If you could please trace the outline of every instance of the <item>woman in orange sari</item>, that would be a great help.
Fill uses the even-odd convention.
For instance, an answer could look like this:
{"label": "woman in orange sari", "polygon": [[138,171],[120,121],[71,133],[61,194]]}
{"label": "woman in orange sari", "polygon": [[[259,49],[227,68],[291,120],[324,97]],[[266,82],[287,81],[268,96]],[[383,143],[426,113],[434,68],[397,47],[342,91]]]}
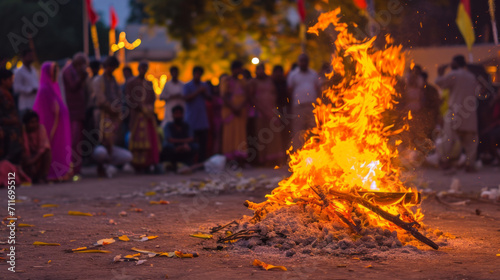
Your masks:
{"label": "woman in orange sari", "polygon": [[231,65],[231,69],[232,75],[221,80],[220,89],[220,93],[223,100],[222,116],[223,124],[222,152],[228,160],[235,160],[241,162],[247,158],[247,136],[246,132],[247,114],[247,94],[245,90],[245,82],[241,79],[238,78],[242,71],[242,63],[238,61],[234,61]]}

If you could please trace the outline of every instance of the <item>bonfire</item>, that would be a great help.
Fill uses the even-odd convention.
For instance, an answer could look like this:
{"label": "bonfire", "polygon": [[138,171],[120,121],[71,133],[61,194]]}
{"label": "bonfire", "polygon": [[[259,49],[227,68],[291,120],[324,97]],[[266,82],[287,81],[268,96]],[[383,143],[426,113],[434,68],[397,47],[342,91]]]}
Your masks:
{"label": "bonfire", "polygon": [[[318,99],[314,111],[316,126],[310,131],[303,147],[290,155],[289,169],[293,174],[280,182],[279,186],[266,196],[267,200],[260,203],[246,201],[245,206],[254,211],[254,215],[243,229],[241,227],[235,232],[231,231],[220,241],[227,242],[258,237],[263,238],[269,230],[259,227],[259,223],[264,223],[266,219],[274,219],[277,212],[289,211],[284,209],[301,209],[314,217],[313,222],[322,224],[320,229],[329,223],[343,226],[355,236],[363,236],[368,228],[386,231],[386,235],[409,234],[433,248],[438,250],[438,245],[417,230],[422,226],[423,215],[419,207],[421,197],[417,190],[405,186],[401,179],[401,170],[398,165],[398,147],[401,143],[396,136],[409,127],[396,128],[383,122],[383,114],[394,108],[398,94],[395,88],[398,77],[402,76],[405,68],[405,57],[401,45],[395,45],[390,36],[385,36],[386,46],[382,49],[376,49],[373,44],[376,38],[358,40],[348,30],[348,25],[340,21],[340,8],[320,15],[318,23],[307,30],[317,35],[320,30],[324,30],[332,24],[338,34],[335,42],[336,52],[333,56],[331,65],[334,72],[327,74],[327,78],[336,80],[335,84],[323,92],[323,99]],[[218,231],[225,227],[217,227],[213,231]],[[411,119],[410,111],[406,119]]]}

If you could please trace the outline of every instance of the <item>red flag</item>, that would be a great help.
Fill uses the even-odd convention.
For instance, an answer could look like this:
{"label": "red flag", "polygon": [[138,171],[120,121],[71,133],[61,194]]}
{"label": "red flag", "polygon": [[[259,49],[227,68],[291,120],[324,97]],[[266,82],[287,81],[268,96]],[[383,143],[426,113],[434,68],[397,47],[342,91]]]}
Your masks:
{"label": "red flag", "polygon": [[367,7],[367,5],[366,0],[354,0],[354,4],[360,9],[366,9]]}
{"label": "red flag", "polygon": [[99,17],[95,11],[94,10],[92,6],[92,0],[86,0],[87,14],[88,14],[89,22],[93,25],[98,21]]}
{"label": "red flag", "polygon": [[304,0],[297,0],[297,6],[298,12],[302,22],[304,23],[305,22],[306,12]]}
{"label": "red flag", "polygon": [[115,29],[118,23],[118,18],[115,10],[113,6],[111,6],[110,9],[110,27],[111,29]]}

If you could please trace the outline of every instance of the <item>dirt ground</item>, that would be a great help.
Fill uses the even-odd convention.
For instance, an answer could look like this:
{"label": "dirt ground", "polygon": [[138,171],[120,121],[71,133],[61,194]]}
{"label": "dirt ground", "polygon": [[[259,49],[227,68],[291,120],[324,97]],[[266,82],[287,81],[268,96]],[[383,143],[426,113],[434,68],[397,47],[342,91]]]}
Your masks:
{"label": "dirt ground", "polygon": [[[394,252],[389,251],[379,255],[337,256],[310,256],[298,255],[291,257],[271,253],[236,250],[207,250],[203,248],[216,246],[215,241],[188,237],[193,233],[205,230],[210,226],[226,223],[252,213],[243,206],[244,200],[261,201],[268,190],[257,190],[250,192],[213,195],[178,196],[163,197],[159,194],[148,196],[137,196],[132,194],[151,192],[159,182],[172,182],[205,177],[202,172],[187,176],[169,174],[144,176],[120,173],[114,179],[97,179],[91,170],[86,170],[87,174],[81,182],[19,187],[17,194],[16,215],[21,216],[19,223],[31,224],[35,226],[18,228],[16,235],[16,274],[7,270],[9,266],[4,260],[0,262],[0,279],[113,279],[118,280],[147,279],[500,279],[500,236],[500,204],[487,203],[474,200],[467,206],[445,206],[432,197],[424,201],[422,206],[425,216],[425,224],[456,236],[448,245],[436,251],[423,247],[420,251],[410,250]],[[464,192],[478,193],[482,187],[498,186],[500,182],[500,169],[489,167],[475,174],[456,174]],[[199,253],[199,258],[171,258],[156,256],[139,265],[134,262],[112,262],[115,256],[133,254],[132,247],[157,251],[170,252],[176,250]],[[158,238],[143,242],[131,241],[127,242],[119,241],[103,247],[112,253],[67,253],[63,250],[91,245],[101,239],[123,235],[144,234]],[[452,177],[435,170],[419,170],[414,175],[420,182],[437,191],[449,189]],[[245,177],[254,177],[264,174],[268,176],[285,176],[287,171],[267,169],[250,169],[243,172]],[[255,258],[267,263],[285,266],[289,271],[266,271],[251,264]],[[1,217],[7,217],[7,189],[0,189]],[[0,249],[9,247],[6,243],[9,232],[4,222],[0,231]],[[68,211],[91,212],[94,216],[69,216]],[[58,243],[61,246],[33,246],[34,241]],[[151,205],[149,201],[168,200],[169,205]],[[58,208],[41,208],[45,204],[58,204]],[[43,214],[55,214],[50,217],[43,218]],[[136,212],[134,208],[141,208],[143,212]],[[124,210],[128,216],[119,215]],[[6,251],[0,257],[6,258]]]}

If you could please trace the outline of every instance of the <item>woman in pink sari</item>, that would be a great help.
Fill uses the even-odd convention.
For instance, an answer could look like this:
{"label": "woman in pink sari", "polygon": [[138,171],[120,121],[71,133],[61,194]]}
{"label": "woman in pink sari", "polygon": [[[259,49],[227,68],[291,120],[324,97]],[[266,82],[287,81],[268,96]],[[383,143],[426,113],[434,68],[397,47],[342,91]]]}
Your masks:
{"label": "woman in pink sari", "polygon": [[39,116],[40,122],[46,128],[51,146],[52,161],[49,169],[48,180],[53,181],[61,181],[68,180],[72,174],[71,154],[71,131],[68,110],[62,99],[59,86],[57,82],[57,76],[59,69],[55,62],[46,62],[42,65],[41,72],[40,83],[33,110],[37,112]]}

